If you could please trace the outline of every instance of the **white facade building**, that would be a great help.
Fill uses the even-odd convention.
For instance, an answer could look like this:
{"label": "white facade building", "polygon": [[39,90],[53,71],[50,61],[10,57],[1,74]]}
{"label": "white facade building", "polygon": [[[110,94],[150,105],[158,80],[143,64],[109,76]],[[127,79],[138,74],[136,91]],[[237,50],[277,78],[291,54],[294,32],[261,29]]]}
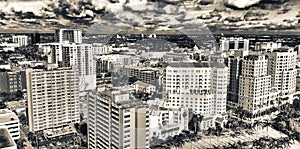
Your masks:
{"label": "white facade building", "polygon": [[240,50],[248,51],[249,49],[249,40],[247,39],[240,38],[236,38],[230,37],[232,38],[222,38],[220,42],[221,43],[220,48],[221,51]]}
{"label": "white facade building", "polygon": [[82,31],[78,29],[60,29],[55,31],[56,42],[63,43],[67,42],[72,43],[82,43]]}
{"label": "white facade building", "polygon": [[50,68],[49,64],[48,70],[36,69],[27,69],[26,72],[27,96],[28,102],[28,113],[29,131],[36,131],[48,129],[53,129],[60,128],[67,124],[80,122],[79,95],[79,86],[78,69],[74,67],[75,68]]}
{"label": "white facade building", "polygon": [[9,131],[11,137],[15,140],[19,139],[20,137],[20,136],[19,119],[17,115],[13,112],[11,110],[5,109],[1,109],[0,112],[0,127],[6,127],[8,129],[8,133]]}
{"label": "white facade building", "polygon": [[226,105],[227,87],[226,83],[227,79],[227,67],[220,64],[198,63],[181,62],[179,63],[171,63],[166,69],[166,90],[168,101],[166,104],[166,107],[178,108],[181,107],[191,108],[194,112],[202,114],[220,114],[226,112]]}
{"label": "white facade building", "polygon": [[280,48],[273,51],[273,52],[269,54],[269,67],[268,71],[271,76],[271,86],[279,91],[280,91],[281,95],[289,95],[293,94],[296,90],[296,77],[297,73],[296,66],[297,51],[296,50],[295,52],[293,48]]}
{"label": "white facade building", "polygon": [[139,81],[138,81],[134,83],[135,87],[135,91],[139,91],[151,94],[155,92],[156,92],[156,86],[146,83]]}
{"label": "white facade building", "polygon": [[165,139],[170,136],[173,137],[174,135],[178,135],[182,130],[186,130],[188,129],[189,115],[189,110],[186,108],[182,108],[178,109],[174,108],[169,108],[167,109],[165,108],[155,110],[151,111],[150,116],[150,138],[155,137],[158,139]]}
{"label": "white facade building", "polygon": [[268,68],[268,56],[264,55],[248,55],[243,58],[241,75],[239,77],[239,90],[238,103],[239,105],[253,114],[255,114],[266,109],[270,106],[270,100],[271,80],[271,76],[267,74]]}
{"label": "white facade building", "polygon": [[136,100],[127,93],[124,93],[118,90],[119,91],[107,91],[100,93],[93,93],[89,95],[89,103],[88,136],[88,143],[90,149],[107,149],[118,148],[129,149],[136,148],[140,149],[145,148],[149,148],[149,112],[148,105],[144,104],[141,100]]}
{"label": "white facade building", "polygon": [[17,36],[12,36],[13,40],[13,42],[18,44],[20,48],[22,46],[27,46],[28,44],[28,36],[24,35],[15,35]]}

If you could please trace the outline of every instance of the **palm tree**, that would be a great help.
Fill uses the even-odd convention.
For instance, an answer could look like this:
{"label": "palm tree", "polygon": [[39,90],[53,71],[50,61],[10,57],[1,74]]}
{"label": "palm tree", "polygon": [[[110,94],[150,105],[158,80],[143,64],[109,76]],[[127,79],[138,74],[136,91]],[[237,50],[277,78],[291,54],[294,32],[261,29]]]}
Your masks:
{"label": "palm tree", "polygon": [[256,128],[256,133],[258,131],[258,127],[263,125],[263,123],[259,120],[255,120],[255,122],[253,124],[253,128],[257,127]]}
{"label": "palm tree", "polygon": [[272,122],[268,120],[267,120],[263,122],[263,127],[266,127],[267,129],[267,133],[269,129],[268,130],[269,126],[273,125],[272,124]]}
{"label": "palm tree", "polygon": [[194,130],[194,132],[198,132],[199,127],[199,123],[201,123],[204,117],[203,115],[199,114],[194,114],[192,117],[191,121],[189,123],[189,127],[192,127]]}

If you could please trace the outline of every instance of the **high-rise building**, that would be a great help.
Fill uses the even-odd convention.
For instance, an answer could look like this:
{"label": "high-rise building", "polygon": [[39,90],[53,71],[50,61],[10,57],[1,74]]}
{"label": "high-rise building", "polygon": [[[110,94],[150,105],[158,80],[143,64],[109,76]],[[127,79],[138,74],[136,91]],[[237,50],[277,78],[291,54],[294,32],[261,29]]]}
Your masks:
{"label": "high-rise building", "polygon": [[27,69],[26,72],[27,96],[28,100],[28,113],[29,131],[38,131],[48,129],[53,129],[60,128],[71,123],[79,122],[80,118],[79,109],[79,85],[78,70],[76,67],[68,68],[58,68],[54,65],[55,66],[48,65],[46,69]]}
{"label": "high-rise building", "polygon": [[280,92],[281,95],[289,95],[293,94],[296,90],[296,77],[297,73],[296,66],[297,51],[296,50],[295,52],[293,48],[279,48],[270,53],[269,54],[269,67],[268,72],[271,76],[272,77],[271,82],[271,86]]}
{"label": "high-rise building", "polygon": [[1,109],[0,112],[0,127],[5,127],[7,128],[9,132],[11,137],[15,140],[19,139],[20,137],[20,136],[19,119],[17,115],[13,112],[7,109]]}
{"label": "high-rise building", "polygon": [[55,42],[64,43],[64,42],[75,43],[82,43],[82,31],[78,29],[59,29],[55,31]]}
{"label": "high-rise building", "polygon": [[191,108],[194,112],[204,114],[221,114],[226,112],[226,107],[227,85],[226,83],[227,79],[227,68],[223,64],[217,63],[203,63],[181,62],[174,63],[169,63],[169,65],[166,69],[166,90],[168,101],[165,106],[170,107],[177,108],[184,107]]}
{"label": "high-rise building", "polygon": [[127,93],[123,93],[123,92],[119,90],[117,91],[107,91],[100,93],[93,93],[89,95],[89,102],[88,137],[89,149],[108,149],[117,148],[130,149],[134,148],[139,149],[144,149],[149,148],[149,110],[147,104],[144,104],[141,100],[137,100],[132,97]]}
{"label": "high-rise building", "polygon": [[63,44],[59,46],[53,45],[52,48],[52,57],[50,61],[52,63],[58,64],[59,67],[66,67],[77,66],[79,70],[79,85],[80,91],[89,90],[94,90],[96,87],[96,73],[95,64],[93,60],[93,55],[94,53],[92,49],[92,45],[90,44],[84,44],[66,43],[68,44]]}
{"label": "high-rise building", "polygon": [[12,36],[13,40],[13,42],[18,44],[20,48],[22,46],[27,46],[28,44],[28,36],[24,35],[14,35],[16,36]]}
{"label": "high-rise building", "polygon": [[247,39],[240,38],[236,38],[230,37],[232,38],[222,38],[221,41],[220,50],[222,51],[237,50],[241,50],[248,51],[249,49],[249,40]]}
{"label": "high-rise building", "polygon": [[271,79],[271,75],[268,75],[268,56],[264,55],[260,55],[259,54],[255,55],[249,55],[244,57],[242,63],[242,68],[241,73],[239,77],[238,104],[246,110],[253,114],[257,114],[257,113],[269,108],[270,104]]}

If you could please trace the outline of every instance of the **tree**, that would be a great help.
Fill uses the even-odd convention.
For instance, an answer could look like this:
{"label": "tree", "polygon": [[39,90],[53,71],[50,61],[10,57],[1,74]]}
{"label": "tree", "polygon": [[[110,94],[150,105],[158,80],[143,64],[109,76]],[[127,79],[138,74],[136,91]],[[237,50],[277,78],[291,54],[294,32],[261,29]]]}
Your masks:
{"label": "tree", "polygon": [[23,112],[19,117],[19,119],[21,123],[26,125],[27,123],[27,118]]}
{"label": "tree", "polygon": [[253,124],[253,128],[257,127],[256,128],[256,131],[258,131],[258,127],[263,126],[263,123],[259,120],[255,120],[255,122]]}
{"label": "tree", "polygon": [[267,129],[267,133],[269,129],[269,125],[270,127],[272,124],[272,122],[268,120],[267,120],[263,122],[263,127],[266,127]]}
{"label": "tree", "polygon": [[23,149],[21,148],[25,148],[24,143],[25,143],[25,139],[23,139],[19,138],[16,143],[18,148]]}
{"label": "tree", "polygon": [[192,130],[194,130],[194,132],[198,132],[199,128],[199,123],[201,123],[204,117],[203,115],[199,114],[194,114],[189,122],[189,128]]}
{"label": "tree", "polygon": [[87,134],[87,123],[82,123],[84,124],[80,125],[80,131],[85,137]]}

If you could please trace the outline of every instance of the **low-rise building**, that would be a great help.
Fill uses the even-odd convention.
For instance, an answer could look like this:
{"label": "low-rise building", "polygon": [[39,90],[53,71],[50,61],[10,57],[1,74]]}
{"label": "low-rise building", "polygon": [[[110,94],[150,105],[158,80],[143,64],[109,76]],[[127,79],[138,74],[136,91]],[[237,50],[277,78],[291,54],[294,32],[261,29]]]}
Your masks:
{"label": "low-rise building", "polygon": [[14,140],[15,140],[19,139],[20,135],[19,120],[18,116],[13,112],[7,109],[1,109],[0,112],[0,126],[5,127],[7,128],[10,135],[13,139]]}
{"label": "low-rise building", "polygon": [[8,132],[7,128],[3,127],[0,127],[0,138],[1,136],[0,144],[0,148],[3,149],[17,149],[17,146],[13,139],[10,135],[9,130]]}
{"label": "low-rise building", "polygon": [[134,83],[135,85],[135,89],[136,91],[140,91],[146,93],[152,94],[153,93],[156,91],[156,86],[146,83],[145,83],[141,81],[138,81]]}
{"label": "low-rise building", "polygon": [[0,72],[0,92],[4,92],[9,93],[17,92],[18,90],[20,91],[24,89],[25,89],[26,85],[25,75],[25,71],[14,71],[7,70]]}
{"label": "low-rise building", "polygon": [[150,138],[155,137],[158,139],[165,139],[170,136],[171,137],[178,134],[183,130],[187,130],[188,129],[189,115],[189,110],[186,108],[178,108],[180,109],[172,108],[165,108],[161,107],[156,110],[151,111],[150,116]]}

